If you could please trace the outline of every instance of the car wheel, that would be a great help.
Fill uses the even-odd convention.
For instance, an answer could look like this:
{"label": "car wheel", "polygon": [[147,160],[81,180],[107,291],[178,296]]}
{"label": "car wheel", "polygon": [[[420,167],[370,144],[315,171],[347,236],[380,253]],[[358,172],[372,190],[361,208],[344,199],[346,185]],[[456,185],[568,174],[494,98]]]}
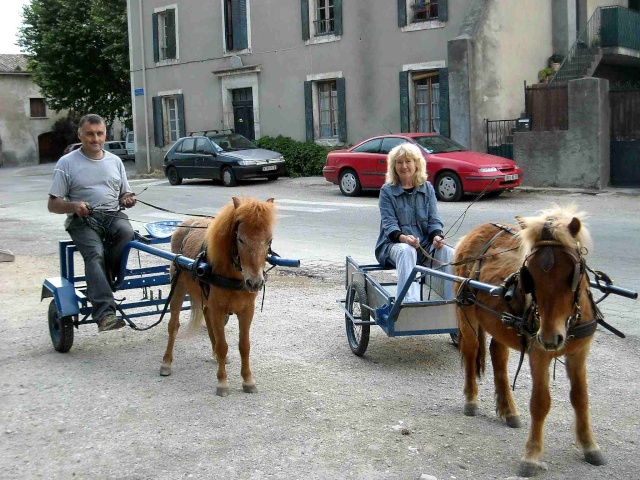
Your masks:
{"label": "car wheel", "polygon": [[344,171],[340,174],[339,185],[340,189],[343,195],[352,197],[360,195],[361,191],[361,185],[357,173],[354,171],[349,169]]}
{"label": "car wheel", "polygon": [[461,181],[458,175],[452,172],[443,172],[436,177],[435,186],[435,192],[438,200],[449,202],[457,201],[461,199],[463,194],[463,190]]}
{"label": "car wheel", "polygon": [[167,177],[171,185],[179,185],[182,183],[182,179],[177,170],[175,167],[169,167],[167,171]]}
{"label": "car wheel", "polygon": [[221,179],[223,183],[224,186],[228,187],[232,187],[237,185],[237,180],[232,168],[227,166],[222,170],[222,174]]}

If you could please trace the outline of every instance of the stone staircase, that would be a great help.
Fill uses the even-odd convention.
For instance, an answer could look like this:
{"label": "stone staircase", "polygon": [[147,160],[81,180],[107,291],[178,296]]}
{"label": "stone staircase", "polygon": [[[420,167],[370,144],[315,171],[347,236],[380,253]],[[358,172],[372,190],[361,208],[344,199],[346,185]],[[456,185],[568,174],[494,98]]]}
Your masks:
{"label": "stone staircase", "polygon": [[584,47],[576,50],[571,56],[567,56],[559,69],[552,78],[550,82],[562,82],[592,76],[601,60],[603,55],[601,47],[596,46],[588,47]]}

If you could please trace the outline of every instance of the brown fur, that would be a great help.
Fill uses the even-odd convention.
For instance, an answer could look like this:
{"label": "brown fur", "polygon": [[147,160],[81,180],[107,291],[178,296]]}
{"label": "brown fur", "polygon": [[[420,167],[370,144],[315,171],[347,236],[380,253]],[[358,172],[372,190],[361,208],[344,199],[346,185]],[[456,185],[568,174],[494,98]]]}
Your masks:
{"label": "brown fur", "polygon": [[[211,285],[208,298],[203,295],[199,282],[189,272],[181,272],[170,303],[171,317],[168,328],[169,334],[168,344],[161,367],[161,375],[170,375],[172,368],[174,343],[180,326],[179,316],[184,297],[188,293],[191,299],[192,311],[191,330],[199,330],[203,317],[211,340],[214,357],[218,359],[217,394],[225,397],[229,392],[225,362],[228,350],[224,328],[227,314],[235,313],[239,322],[239,345],[244,392],[257,392],[250,368],[249,359],[250,346],[249,331],[253,319],[256,295],[264,283],[263,272],[276,218],[273,198],[264,202],[253,199],[238,199],[234,197],[232,202],[225,206],[213,220],[199,219],[187,219],[172,236],[171,245],[172,252],[179,253],[189,258],[195,258],[201,250],[204,242],[207,246],[206,262],[211,265],[215,275],[243,281],[247,290],[231,290]],[[231,259],[232,246],[235,241],[234,232],[237,227],[237,243],[242,272],[234,268]]]}
{"label": "brown fur", "polygon": [[[553,358],[564,356],[571,387],[571,400],[576,416],[577,443],[582,447],[586,460],[595,465],[604,464],[604,459],[594,439],[589,422],[586,374],[586,361],[593,336],[566,341],[565,321],[574,313],[574,297],[569,280],[574,268],[574,261],[562,248],[552,247],[554,261],[541,266],[543,254],[530,255],[533,247],[544,234],[572,249],[578,245],[591,249],[590,237],[574,207],[556,208],[542,212],[539,217],[517,218],[520,228],[516,237],[503,232],[484,255],[499,254],[483,259],[480,266],[475,262],[455,266],[455,274],[475,279],[478,271],[480,281],[499,286],[506,277],[520,268],[526,257],[535,286],[535,292],[541,318],[540,328],[528,351],[533,384],[530,406],[531,428],[519,473],[524,476],[533,476],[541,465],[540,459],[543,451],[543,426],[551,404],[549,389],[549,366]],[[476,415],[478,389],[476,379],[484,368],[485,342],[483,330],[491,335],[490,350],[493,365],[497,414],[513,427],[520,426],[519,416],[510,390],[507,367],[509,348],[521,351],[521,338],[514,329],[506,327],[498,317],[476,306],[457,307],[460,336],[460,349],[465,369],[465,415]],[[493,224],[484,224],[471,231],[456,247],[456,262],[478,256],[484,247],[499,230]],[[579,287],[579,301],[582,313],[581,323],[591,321],[595,315],[588,297],[588,280],[585,274],[581,279]],[[498,312],[509,311],[501,298],[491,297],[485,292],[477,291],[477,301]],[[531,298],[519,289],[510,305],[517,315],[521,315]]]}

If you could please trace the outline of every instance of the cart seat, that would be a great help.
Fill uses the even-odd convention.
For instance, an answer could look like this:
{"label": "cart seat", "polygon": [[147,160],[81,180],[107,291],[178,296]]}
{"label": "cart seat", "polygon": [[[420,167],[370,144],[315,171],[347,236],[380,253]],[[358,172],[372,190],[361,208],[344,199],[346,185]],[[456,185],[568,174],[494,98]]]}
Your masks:
{"label": "cart seat", "polygon": [[145,228],[149,234],[149,237],[154,238],[167,238],[171,236],[177,227],[182,222],[179,220],[167,220],[163,221],[159,221],[145,224]]}

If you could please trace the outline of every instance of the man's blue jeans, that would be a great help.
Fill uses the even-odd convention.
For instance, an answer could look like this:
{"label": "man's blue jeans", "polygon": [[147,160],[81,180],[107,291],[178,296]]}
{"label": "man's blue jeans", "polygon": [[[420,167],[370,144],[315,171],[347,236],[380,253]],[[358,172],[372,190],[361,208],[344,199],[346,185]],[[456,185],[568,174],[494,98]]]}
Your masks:
{"label": "man's blue jeans", "polygon": [[133,229],[125,214],[121,212],[103,212],[95,211],[86,219],[78,217],[73,218],[67,230],[84,260],[87,289],[87,296],[92,305],[92,318],[98,322],[107,315],[116,313],[116,308],[111,283],[119,270],[121,254],[125,245],[134,238]]}

